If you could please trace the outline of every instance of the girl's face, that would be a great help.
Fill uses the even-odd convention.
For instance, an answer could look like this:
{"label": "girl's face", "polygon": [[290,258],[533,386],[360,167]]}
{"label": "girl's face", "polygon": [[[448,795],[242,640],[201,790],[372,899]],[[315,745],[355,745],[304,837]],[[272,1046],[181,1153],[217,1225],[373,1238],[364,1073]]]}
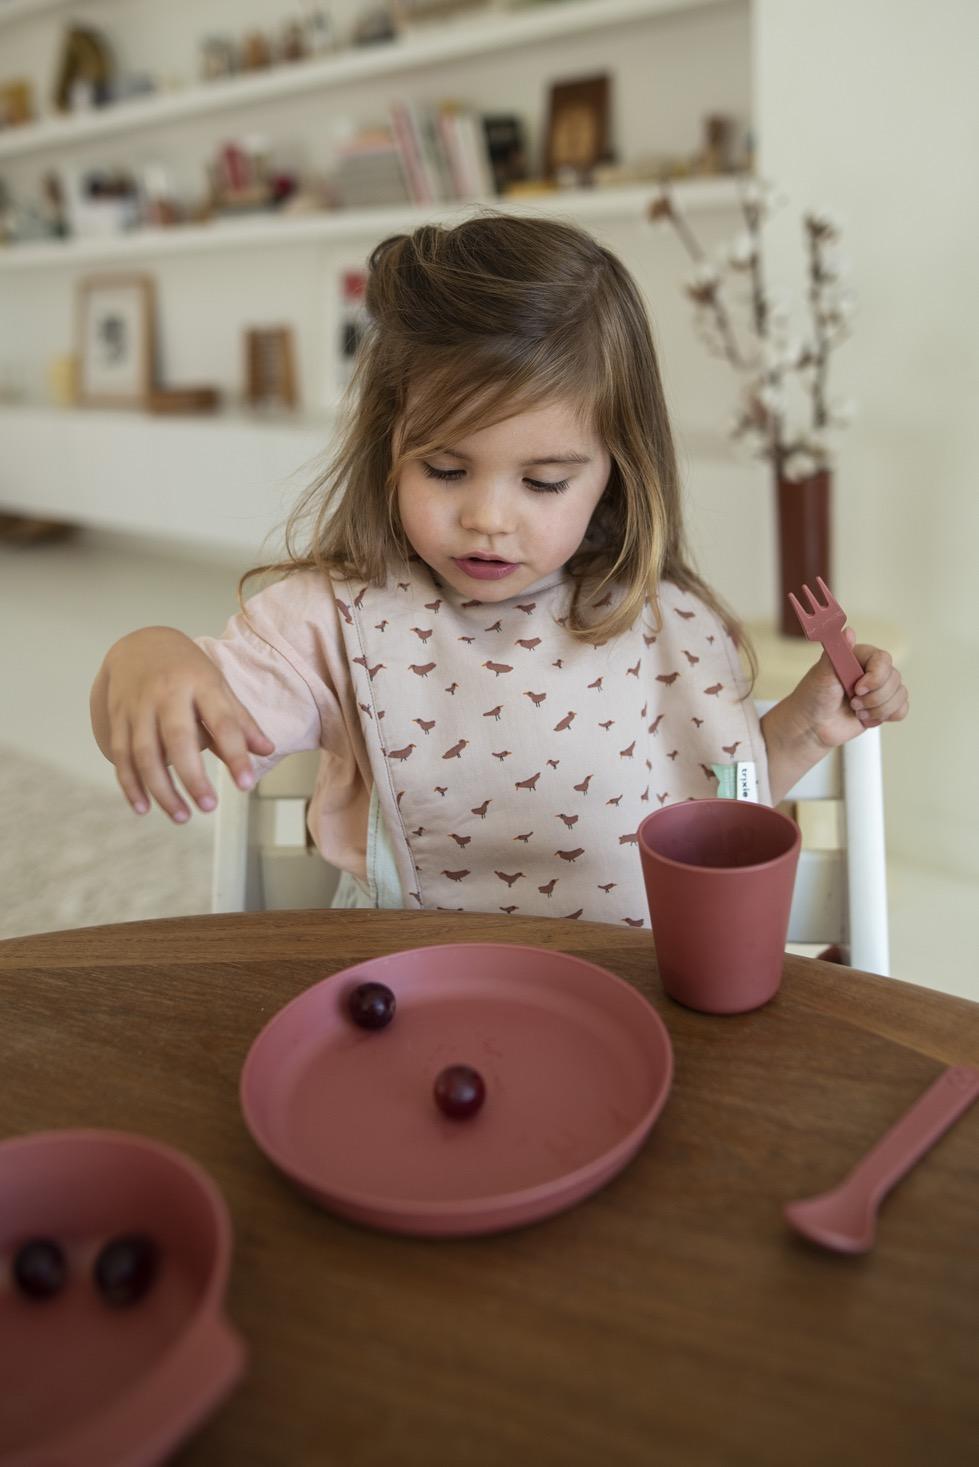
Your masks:
{"label": "girl's face", "polygon": [[603,444],[566,406],[556,403],[515,415],[404,466],[397,485],[399,514],[407,537],[415,551],[439,577],[461,593],[484,602],[500,601],[519,593],[564,565],[578,548],[610,475],[611,459]]}

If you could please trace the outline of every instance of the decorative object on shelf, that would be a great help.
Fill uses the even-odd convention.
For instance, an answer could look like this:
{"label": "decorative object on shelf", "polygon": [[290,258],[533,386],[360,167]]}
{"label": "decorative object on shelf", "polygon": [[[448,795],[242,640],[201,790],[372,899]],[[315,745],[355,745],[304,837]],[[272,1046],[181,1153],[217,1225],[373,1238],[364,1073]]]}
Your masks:
{"label": "decorative object on shelf", "polygon": [[33,122],[35,118],[35,110],[33,86],[29,78],[0,83],[0,130]]}
{"label": "decorative object on shelf", "polygon": [[146,406],[148,411],[154,414],[203,414],[216,412],[220,405],[221,396],[219,390],[210,386],[195,386],[191,387],[152,388],[147,398]]}
{"label": "decorative object on shelf", "polygon": [[66,166],[59,175],[64,213],[69,235],[79,238],[104,237],[119,234],[136,227],[139,217],[139,198],[137,185],[132,176],[121,170],[94,169],[83,173]]}
{"label": "decorative object on shelf", "polygon": [[307,53],[310,57],[320,57],[336,51],[339,45],[334,21],[330,13],[317,3],[311,3],[307,0],[303,7],[302,23]]}
{"label": "decorative object on shelf", "polygon": [[0,543],[10,546],[30,546],[46,543],[59,542],[72,537],[79,527],[69,523],[41,518],[4,513],[0,513]]}
{"label": "decorative object on shelf", "polygon": [[240,55],[240,65],[242,70],[249,71],[264,69],[271,65],[273,57],[272,46],[268,38],[261,32],[256,30],[247,33],[243,38]]}
{"label": "decorative object on shelf", "polygon": [[391,0],[391,8],[395,23],[399,31],[408,29],[421,22],[438,21],[454,13],[487,8],[491,0]]}
{"label": "decorative object on shelf", "polygon": [[298,21],[289,21],[283,26],[279,48],[279,58],[286,62],[293,62],[305,59],[308,54],[306,36],[302,23]]}
{"label": "decorative object on shelf", "polygon": [[589,186],[592,180],[592,170],[599,163],[614,161],[609,146],[609,110],[610,78],[606,72],[594,76],[553,84],[550,89],[544,164],[544,176],[564,187]]}
{"label": "decorative object on shelf", "polygon": [[140,274],[96,276],[81,280],[78,289],[78,354],[80,362],[78,400],[81,406],[144,407],[155,380],[155,293],[152,277]]}
{"label": "decorative object on shelf", "polygon": [[73,353],[66,353],[55,356],[49,361],[46,374],[50,401],[57,407],[71,407],[77,405],[79,388],[79,357]]}
{"label": "decorative object on shelf", "polygon": [[72,26],[65,32],[54,94],[55,108],[61,112],[82,110],[104,105],[111,100],[111,90],[116,68],[112,50],[103,35],[92,27]]}
{"label": "decorative object on shelf", "polygon": [[[774,188],[753,180],[739,189],[745,231],[720,249],[717,261],[708,260],[669,188],[663,187],[647,207],[649,220],[671,224],[697,268],[684,288],[695,306],[697,331],[712,354],[728,360],[741,379],[741,398],[729,435],[773,468],[780,563],[779,630],[784,637],[802,636],[787,594],[820,576],[832,582],[831,537],[832,451],[829,434],[852,421],[853,405],[849,400],[829,400],[827,386],[829,355],[847,339],[855,302],[846,280],[847,264],[829,253],[840,237],[840,223],[826,211],[809,210],[803,214],[803,236],[807,255],[809,327],[807,336],[792,336],[786,299],[767,290],[763,265],[762,227],[775,208]],[[725,271],[748,276],[750,349],[741,347],[721,292]],[[800,405],[806,410],[800,423]]]}
{"label": "decorative object on shelf", "polygon": [[245,397],[249,406],[256,408],[277,408],[296,409],[299,400],[296,377],[293,333],[291,327],[277,326],[260,328],[246,328],[244,335],[245,345]]}
{"label": "decorative object on shelf", "polygon": [[694,160],[692,170],[696,175],[711,176],[739,172],[743,166],[743,159],[737,158],[737,124],[733,117],[721,114],[712,114],[705,118],[703,124],[704,139],[701,151]]}
{"label": "decorative object on shelf", "polygon": [[364,10],[355,23],[352,33],[352,42],[354,46],[370,45],[395,39],[397,34],[390,10],[384,5],[373,4]]}
{"label": "decorative object on shelf", "polygon": [[529,169],[523,120],[516,114],[487,114],[482,117],[482,125],[495,192],[503,196],[528,179]]}
{"label": "decorative object on shelf", "polygon": [[238,54],[236,44],[230,36],[222,35],[211,35],[203,39],[200,48],[200,74],[202,80],[209,81],[233,75],[238,71]]}
{"label": "decorative object on shelf", "polygon": [[348,384],[352,376],[357,353],[368,324],[365,302],[367,279],[367,271],[361,267],[342,269],[339,273],[340,294],[337,366],[337,386],[341,392]]}

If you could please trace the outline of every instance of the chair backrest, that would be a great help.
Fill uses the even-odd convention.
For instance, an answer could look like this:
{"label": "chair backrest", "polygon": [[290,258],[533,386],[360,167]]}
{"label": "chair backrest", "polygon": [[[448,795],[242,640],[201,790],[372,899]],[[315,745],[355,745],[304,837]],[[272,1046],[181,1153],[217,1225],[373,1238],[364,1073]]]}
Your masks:
{"label": "chair backrest", "polygon": [[[804,834],[790,918],[788,940],[794,946],[839,946],[846,962],[859,969],[885,975],[889,974],[889,952],[880,729],[871,729],[824,757],[784,798]],[[756,702],[760,715],[772,706],[771,702]]]}
{"label": "chair backrest", "polygon": [[[787,939],[795,947],[839,947],[848,963],[866,971],[888,975],[889,961],[880,729],[871,729],[821,760],[785,797],[804,834]],[[289,756],[260,781],[251,795],[237,789],[224,764],[217,764],[218,804],[212,879],[213,912],[329,906],[341,874],[320,858],[308,835],[306,816],[318,772],[318,752]],[[759,714],[773,705],[758,701]]]}
{"label": "chair backrest", "polygon": [[306,820],[310,798],[315,786],[320,754],[315,751],[289,756],[261,780],[251,793],[239,790],[224,764],[218,761],[216,781],[218,801],[212,873],[212,912],[329,907],[341,874],[322,859],[309,838]]}

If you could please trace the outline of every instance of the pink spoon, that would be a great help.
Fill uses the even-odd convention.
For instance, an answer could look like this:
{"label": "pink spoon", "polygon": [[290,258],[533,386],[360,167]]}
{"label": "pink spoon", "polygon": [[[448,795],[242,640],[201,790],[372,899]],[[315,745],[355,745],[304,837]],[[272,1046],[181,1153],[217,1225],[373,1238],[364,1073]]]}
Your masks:
{"label": "pink spoon", "polygon": [[814,1197],[787,1204],[784,1210],[787,1221],[806,1238],[832,1250],[854,1254],[869,1251],[875,1240],[877,1208],[890,1190],[979,1096],[979,1072],[964,1066],[948,1067],[893,1127],[875,1145],[836,1188]]}

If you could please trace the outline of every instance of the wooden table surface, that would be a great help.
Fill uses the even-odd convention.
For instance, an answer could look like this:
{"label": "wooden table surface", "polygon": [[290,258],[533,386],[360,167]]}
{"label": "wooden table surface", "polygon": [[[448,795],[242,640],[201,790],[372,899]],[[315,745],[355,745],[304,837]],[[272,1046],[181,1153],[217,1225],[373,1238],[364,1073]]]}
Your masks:
{"label": "wooden table surface", "polygon": [[[185,1150],[208,1170],[229,1202],[236,1238],[227,1314],[250,1348],[249,1371],[233,1396],[172,1459],[182,1467],[671,1467],[920,1464],[949,1467],[979,1462],[979,1106],[967,1113],[884,1204],[876,1248],[859,1259],[827,1254],[797,1239],[782,1221],[783,1203],[831,1186],[949,1063],[979,1064],[979,1006],[910,985],[789,956],[781,993],[769,1006],[745,1016],[714,1018],[684,1010],[661,993],[650,934],[600,924],[471,914],[323,911],[207,916],[61,932],[0,942],[0,1137],[57,1127],[99,1126],[140,1132]],[[637,1159],[602,1191],[564,1214],[512,1233],[467,1240],[411,1240],[344,1223],[308,1201],[257,1151],[238,1112],[238,1074],[256,1032],[285,1002],[329,973],[377,954],[439,941],[509,941],[556,947],[600,963],[638,986],[665,1019],[675,1051],[675,1082],[666,1108]]]}

